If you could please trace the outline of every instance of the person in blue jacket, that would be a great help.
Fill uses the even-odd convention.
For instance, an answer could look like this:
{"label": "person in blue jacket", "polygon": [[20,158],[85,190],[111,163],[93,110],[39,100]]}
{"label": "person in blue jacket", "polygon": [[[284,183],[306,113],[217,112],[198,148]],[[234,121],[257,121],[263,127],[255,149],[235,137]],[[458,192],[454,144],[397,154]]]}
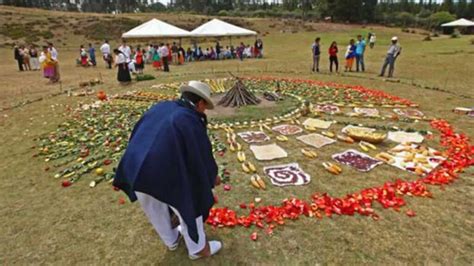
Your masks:
{"label": "person in blue jacket", "polygon": [[356,47],[355,51],[356,65],[356,70],[358,73],[361,69],[362,72],[365,72],[365,68],[364,55],[366,47],[366,42],[362,36],[358,34],[357,39]]}
{"label": "person in blue jacket", "polygon": [[[181,99],[174,101],[168,101],[157,104],[147,111],[134,127],[128,146],[119,164],[113,184],[125,192],[132,202],[138,200],[142,208],[156,231],[168,249],[173,251],[177,249],[181,238],[183,237],[191,260],[214,255],[222,248],[222,243],[218,241],[207,241],[204,229],[204,224],[214,203],[213,188],[220,183],[220,179],[217,175],[218,169],[212,151],[212,147],[207,134],[207,119],[205,113],[205,109],[213,109],[214,106],[210,97],[210,89],[207,84],[196,81],[191,81],[186,85],[181,86]],[[179,226],[175,227],[171,220],[174,215],[179,219]]]}

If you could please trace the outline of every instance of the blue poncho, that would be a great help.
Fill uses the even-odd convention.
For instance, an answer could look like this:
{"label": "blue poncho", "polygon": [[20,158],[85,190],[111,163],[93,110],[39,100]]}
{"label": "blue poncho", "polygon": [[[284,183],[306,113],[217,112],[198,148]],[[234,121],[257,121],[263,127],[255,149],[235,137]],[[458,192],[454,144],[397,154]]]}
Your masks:
{"label": "blue poncho", "polygon": [[157,104],[147,111],[134,128],[127,148],[119,164],[113,184],[124,191],[133,203],[137,198],[134,191],[143,192],[177,209],[188,227],[190,237],[198,243],[198,236],[195,219],[201,215],[205,221],[214,202],[212,190],[217,174],[217,166],[213,157],[211,144],[207,135],[205,115],[199,113],[183,100],[172,102],[165,102]]}

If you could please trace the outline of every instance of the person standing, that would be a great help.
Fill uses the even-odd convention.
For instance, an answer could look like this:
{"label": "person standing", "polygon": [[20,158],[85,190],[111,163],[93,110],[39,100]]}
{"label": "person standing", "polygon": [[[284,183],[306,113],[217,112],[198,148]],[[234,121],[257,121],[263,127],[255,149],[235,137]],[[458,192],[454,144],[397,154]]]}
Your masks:
{"label": "person standing", "polygon": [[352,70],[352,68],[355,56],[355,52],[356,46],[355,48],[355,43],[354,39],[351,39],[348,46],[347,46],[345,55],[346,63],[345,68],[345,72],[349,71],[350,73]]}
{"label": "person standing", "polygon": [[53,43],[49,42],[48,43],[48,49],[50,56],[51,57],[46,59],[49,60],[50,60],[54,68],[54,74],[51,78],[50,76],[50,81],[51,83],[55,83],[59,81],[60,79],[59,65],[58,56],[58,52],[56,48],[54,47]]}
{"label": "person standing", "polygon": [[114,49],[114,51],[113,51],[116,56],[115,62],[115,66],[118,68],[117,79],[122,85],[126,85],[130,83],[131,82],[131,78],[126,56],[123,52],[118,49]]}
{"label": "person standing", "polygon": [[123,54],[125,56],[127,64],[128,63],[130,63],[131,59],[131,48],[126,44],[126,40],[124,39],[123,38],[121,46],[118,48]]}
{"label": "person standing", "polygon": [[22,45],[22,52],[21,50],[23,57],[23,62],[25,70],[27,70],[31,71],[30,59],[29,50],[27,47],[23,47]]}
{"label": "person standing", "polygon": [[93,47],[92,43],[89,43],[89,48],[88,50],[90,62],[93,64],[91,65],[95,67],[97,64],[95,52],[95,48]]}
{"label": "person standing", "polygon": [[153,54],[152,55],[152,63],[153,67],[157,70],[161,70],[162,66],[162,61],[160,55],[159,47],[155,45],[152,49]]}
{"label": "person standing", "polygon": [[337,44],[334,40],[328,50],[329,55],[330,67],[330,72],[333,72],[333,63],[335,66],[335,71],[338,72],[338,56],[337,58],[338,50]]}
{"label": "person standing", "polygon": [[376,35],[373,33],[372,33],[369,39],[369,45],[371,49],[374,48],[376,41]]}
{"label": "person standing", "polygon": [[[58,66],[57,68],[58,62],[57,60],[53,58],[53,52],[52,54],[53,49],[55,50],[51,43],[48,43],[49,47],[44,45],[43,50],[42,58],[40,61],[42,64],[44,77],[48,78],[50,83],[55,83],[59,81],[60,80],[60,76],[58,70]],[[57,51],[56,54],[56,59],[57,57]]]}
{"label": "person standing", "polygon": [[361,35],[358,35],[357,38],[356,48],[355,52],[356,64],[356,70],[358,73],[360,69],[363,73],[365,71],[364,56],[366,46],[366,42],[365,41]]}
{"label": "person standing", "polygon": [[183,65],[185,61],[186,53],[184,49],[181,45],[179,45],[178,52],[178,56],[179,64],[182,65]]}
{"label": "person standing", "polygon": [[255,47],[258,53],[257,59],[258,58],[262,58],[263,56],[263,43],[261,39],[258,39],[255,44]]}
{"label": "person standing", "polygon": [[178,63],[178,48],[175,41],[174,43],[173,41],[172,47],[171,45],[172,60],[171,60],[173,64],[177,65]]}
{"label": "person standing", "polygon": [[165,72],[169,72],[169,62],[168,58],[170,54],[170,52],[168,48],[168,46],[163,43],[161,43],[161,46],[159,50],[160,56],[163,62],[163,71]]}
{"label": "person standing", "polygon": [[32,67],[32,70],[40,70],[39,60],[38,57],[39,57],[37,48],[33,45],[31,45],[29,51],[30,58],[30,62]]}
{"label": "person standing", "polygon": [[379,76],[383,77],[385,73],[387,65],[388,66],[389,66],[388,76],[389,78],[393,77],[393,75],[395,68],[395,62],[401,52],[401,48],[399,44],[398,43],[398,37],[394,36],[391,40],[392,43],[389,48],[380,74]]}
{"label": "person standing", "polygon": [[144,55],[143,51],[145,50],[142,51],[140,46],[138,46],[136,50],[135,57],[135,70],[136,70],[138,74],[143,74],[144,64]]}
{"label": "person standing", "polygon": [[14,47],[14,59],[17,61],[18,65],[19,71],[24,71],[23,64],[23,57],[21,52],[20,51],[20,46],[19,48],[16,44]]}
{"label": "person standing", "polygon": [[[143,115],[133,129],[127,148],[119,163],[113,185],[125,192],[131,201],[138,201],[151,224],[163,242],[171,252],[178,249],[182,237],[187,248],[189,259],[194,260],[215,255],[222,247],[222,243],[218,241],[208,241],[205,234],[204,225],[210,210],[215,202],[212,190],[215,186],[220,184],[217,165],[213,156],[211,143],[207,134],[207,118],[205,113],[206,109],[213,109],[214,105],[210,97],[210,89],[207,84],[197,81],[192,81],[180,87],[181,96],[179,100],[162,102],[155,105]],[[179,219],[179,226],[175,228],[172,222],[173,215]]]}
{"label": "person standing", "polygon": [[221,59],[221,48],[223,47],[221,47],[219,42],[217,40],[215,47],[216,59],[219,60]]}
{"label": "person standing", "polygon": [[113,68],[112,67],[112,58],[110,45],[108,44],[108,40],[105,40],[101,47],[100,48],[103,58],[103,59],[106,63],[106,67],[109,69]]}
{"label": "person standing", "polygon": [[319,72],[320,53],[320,39],[318,36],[315,40],[315,41],[312,46],[313,64],[312,71],[315,72]]}

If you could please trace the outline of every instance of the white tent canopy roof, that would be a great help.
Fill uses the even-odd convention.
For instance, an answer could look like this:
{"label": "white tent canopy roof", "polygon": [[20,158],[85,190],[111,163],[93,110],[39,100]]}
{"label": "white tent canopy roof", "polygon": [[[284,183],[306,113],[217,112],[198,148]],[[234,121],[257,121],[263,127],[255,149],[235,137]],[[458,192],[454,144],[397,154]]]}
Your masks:
{"label": "white tent canopy roof", "polygon": [[190,32],[167,23],[157,19],[153,19],[140,25],[130,30],[122,35],[123,38],[169,38],[186,37],[190,37]]}
{"label": "white tent canopy roof", "polygon": [[214,19],[206,23],[191,31],[192,37],[208,37],[231,36],[244,36],[257,35],[257,32],[240,27],[234,25],[217,19]]}
{"label": "white tent canopy roof", "polygon": [[456,20],[451,22],[442,24],[441,26],[444,27],[467,27],[474,26],[474,22],[471,21],[463,18]]}

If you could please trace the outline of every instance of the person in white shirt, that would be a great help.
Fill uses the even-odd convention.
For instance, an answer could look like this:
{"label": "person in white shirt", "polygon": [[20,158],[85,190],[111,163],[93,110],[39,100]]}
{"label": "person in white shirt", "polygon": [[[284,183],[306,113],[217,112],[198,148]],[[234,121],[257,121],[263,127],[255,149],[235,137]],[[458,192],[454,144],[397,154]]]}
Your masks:
{"label": "person in white shirt", "polygon": [[51,42],[49,42],[48,45],[48,49],[51,54],[51,58],[56,61],[58,61],[58,53],[57,51]]}
{"label": "person in white shirt", "polygon": [[55,47],[54,46],[51,42],[48,42],[48,47],[47,51],[50,53],[52,62],[51,64],[54,65],[54,74],[50,79],[51,82],[54,83],[58,82],[60,80],[60,76],[58,58],[58,53]]}
{"label": "person in white shirt", "polygon": [[369,45],[371,49],[374,47],[376,41],[376,37],[374,33],[372,33],[369,39]]}
{"label": "person in white shirt", "polygon": [[108,43],[108,40],[105,40],[103,45],[100,48],[102,55],[103,55],[103,59],[106,63],[107,64],[106,67],[110,69],[112,68],[112,57],[111,53],[110,46]]}
{"label": "person in white shirt", "polygon": [[131,60],[131,50],[129,46],[127,45],[125,40],[122,40],[122,45],[118,48],[125,56],[128,64]]}
{"label": "person in white shirt", "polygon": [[389,78],[393,77],[393,75],[395,67],[395,62],[401,52],[401,48],[399,44],[398,43],[398,38],[395,36],[391,38],[392,43],[387,52],[387,53],[381,72],[379,76],[383,77],[385,73],[386,67],[389,66],[388,76]]}
{"label": "person in white shirt", "polygon": [[161,59],[162,57],[163,65],[163,71],[165,72],[169,72],[169,65],[168,60],[169,52],[170,52],[167,46],[162,43],[161,44],[159,49],[160,55]]}
{"label": "person in white shirt", "polygon": [[130,83],[131,82],[131,78],[127,61],[127,57],[126,56],[123,52],[118,49],[114,49],[114,54],[116,55],[115,64],[115,65],[118,69],[117,79],[122,85],[126,85]]}

